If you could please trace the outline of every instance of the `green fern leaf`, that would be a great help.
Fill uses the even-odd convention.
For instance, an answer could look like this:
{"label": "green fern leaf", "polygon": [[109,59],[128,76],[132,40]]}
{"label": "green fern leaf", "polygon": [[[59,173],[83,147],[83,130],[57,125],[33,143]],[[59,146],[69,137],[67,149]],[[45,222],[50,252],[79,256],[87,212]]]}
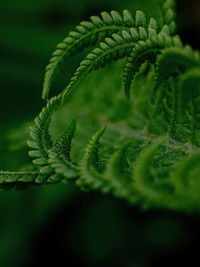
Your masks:
{"label": "green fern leaf", "polygon": [[45,77],[43,87],[43,93],[42,95],[43,99],[48,97],[49,91],[52,83],[57,73],[61,67],[64,61],[76,53],[81,51],[88,47],[93,46],[101,41],[112,33],[120,31],[134,25],[134,21],[129,11],[124,9],[122,17],[117,11],[111,11],[111,13],[105,12],[101,12],[101,18],[97,16],[92,16],[89,21],[81,22],[79,26],[77,26],[75,31],[70,32],[66,38],[58,45],[50,60],[49,64],[46,68]]}
{"label": "green fern leaf", "polygon": [[171,190],[168,190],[168,188],[167,184],[163,182],[161,185],[156,183],[156,181],[152,180],[150,170],[149,170],[153,160],[153,156],[158,152],[161,147],[166,141],[166,136],[155,141],[142,151],[136,161],[134,170],[133,175],[133,182],[134,180],[133,186],[138,193],[146,199],[148,199],[147,203],[157,205],[162,205],[167,202],[168,202],[170,198]]}
{"label": "green fern leaf", "polygon": [[158,27],[157,22],[151,18],[147,27],[147,22],[145,14],[141,11],[136,11],[135,22],[135,28],[134,25],[134,21],[131,15],[125,10],[124,17],[124,21],[126,17],[126,23],[131,27],[128,29],[120,31],[122,32],[112,34],[112,37],[105,38],[104,42],[100,42],[99,48],[95,48],[81,63],[79,68],[76,71],[68,86],[64,89],[63,96],[64,101],[65,96],[69,94],[74,86],[85,76],[89,73],[102,67],[114,60],[117,60],[126,56],[130,55],[132,49],[136,42],[141,41],[147,40],[148,36],[148,30],[157,31]]}
{"label": "green fern leaf", "polygon": [[[43,98],[47,97],[53,81],[65,60],[87,47],[98,45],[81,63],[68,85],[61,94],[49,101],[46,106],[35,120],[30,132],[32,140],[27,143],[31,149],[29,153],[38,170],[34,172],[0,172],[0,188],[18,187],[28,185],[40,185],[61,182],[74,182],[83,189],[92,189],[99,190],[103,193],[110,193],[131,203],[140,203],[145,207],[158,207],[188,211],[200,209],[199,185],[200,167],[199,163],[200,155],[200,55],[189,46],[184,46],[178,36],[174,36],[175,28],[175,0],[162,0],[161,5],[162,21],[160,26],[154,18],[148,20],[142,11],[137,11],[134,19],[129,11],[125,10],[122,15],[115,11],[101,13],[101,17],[94,16],[88,21],[82,22],[62,43],[58,45],[46,70],[43,92]],[[124,57],[128,57],[123,76],[123,83],[125,94],[129,97],[131,82],[143,63],[147,62],[135,80],[134,98],[128,104],[114,91],[108,91],[117,98],[107,102],[107,87],[103,88],[97,92],[84,92],[79,99],[74,101],[68,110],[67,121],[79,105],[84,114],[80,114],[80,134],[76,139],[77,143],[74,147],[72,142],[76,128],[76,123],[74,119],[66,131],[53,144],[49,131],[50,122],[53,114],[78,82],[89,73],[106,65],[110,62]],[[98,123],[105,119],[105,115],[109,116],[111,131],[107,133],[102,144],[101,139],[105,131],[105,126],[96,133],[85,148],[85,141]],[[82,158],[74,162],[71,150],[76,156],[81,148],[84,153]],[[105,112],[101,118],[102,106],[95,106],[96,97],[105,104],[103,108]],[[86,122],[93,123],[95,120],[95,124],[85,128]],[[87,101],[88,106],[83,109],[82,104]],[[155,78],[154,90],[149,90],[153,84]],[[116,110],[112,105],[117,106]]]}
{"label": "green fern leaf", "polygon": [[127,164],[127,154],[130,147],[134,142],[134,140],[130,139],[132,140],[126,140],[122,146],[112,155],[108,162],[107,162],[105,171],[103,175],[105,180],[106,180],[108,185],[107,186],[109,190],[110,191],[116,196],[127,200],[131,203],[138,201],[138,195],[134,192],[130,186],[130,178],[128,173]]}
{"label": "green fern leaf", "polygon": [[174,34],[176,30],[175,15],[175,1],[173,0],[161,0],[161,11],[162,15],[163,25],[165,25],[169,26],[170,32],[170,34]]}
{"label": "green fern leaf", "polygon": [[179,76],[179,81],[177,87],[178,87],[178,91],[177,95],[179,103],[178,103],[180,107],[180,115],[181,117],[179,123],[183,123],[185,127],[182,130],[182,136],[186,136],[186,140],[198,146],[200,145],[199,136],[200,122],[199,124],[200,114],[200,99],[199,95],[200,89],[200,68],[192,68],[187,71]]}
{"label": "green fern leaf", "polygon": [[41,179],[42,175],[40,173],[34,172],[14,172],[4,171],[0,171],[0,188],[7,189],[5,188],[16,187],[26,185],[37,185],[41,183]]}
{"label": "green fern leaf", "polygon": [[86,187],[87,186],[92,189],[99,190],[107,192],[107,188],[105,186],[105,180],[104,182],[103,176],[100,171],[100,166],[99,157],[98,153],[100,144],[100,139],[105,131],[106,127],[105,126],[102,128],[93,136],[85,150],[84,156],[80,162],[79,167],[80,176],[78,180],[77,179],[76,184],[82,188]]}
{"label": "green fern leaf", "polygon": [[30,136],[32,137],[32,141],[28,141],[28,146],[32,149],[34,149],[29,152],[29,156],[34,158],[33,163],[37,165],[38,166],[43,166],[47,165],[48,153],[49,149],[51,149],[52,145],[51,136],[50,138],[49,130],[49,126],[53,112],[58,108],[61,102],[61,98],[59,95],[58,97],[52,98],[50,102],[48,102],[39,115],[35,120],[34,124],[30,129]]}
{"label": "green fern leaf", "polygon": [[[132,36],[131,35],[132,30],[128,31],[127,30],[123,30],[121,35],[117,34],[113,34],[111,38],[107,38],[106,37],[105,42],[100,43],[100,47],[95,49],[81,62],[80,66],[75,73],[68,86],[64,89],[63,94],[63,101],[67,95],[69,95],[73,87],[85,76],[89,73],[102,67],[114,60],[116,60],[124,57],[130,53],[134,44],[135,41],[134,41]],[[135,30],[134,28],[134,40],[135,38]]]}
{"label": "green fern leaf", "polygon": [[[194,95],[197,97],[198,97],[200,86],[200,68],[194,68],[190,69],[181,75],[180,74],[178,87],[181,93],[180,95],[181,99],[180,101],[181,101],[182,110],[185,110],[188,102]],[[187,89],[190,88],[190,90]]]}
{"label": "green fern leaf", "polygon": [[68,129],[66,131],[57,141],[53,146],[52,149],[54,152],[59,154],[63,156],[65,159],[70,160],[71,144],[73,138],[76,130],[76,120],[72,120],[71,124],[70,124]]}
{"label": "green fern leaf", "polygon": [[199,209],[200,198],[199,195],[199,179],[196,179],[199,177],[200,173],[200,169],[199,165],[200,155],[199,151],[198,151],[185,159],[185,160],[181,162],[171,174],[171,182],[174,184],[176,196],[176,205],[182,210],[186,210],[190,211],[194,210]]}
{"label": "green fern leaf", "polygon": [[129,97],[130,91],[130,87],[133,79],[135,75],[139,70],[141,66],[144,62],[148,60],[152,63],[154,63],[158,54],[160,53],[163,48],[167,47],[174,46],[174,38],[173,38],[166,34],[161,31],[161,33],[157,35],[155,31],[150,28],[149,29],[149,38],[144,41],[140,41],[135,44],[131,53],[127,60],[127,63],[124,70],[123,75],[123,89],[128,99]]}
{"label": "green fern leaf", "polygon": [[161,55],[158,56],[156,64],[156,69],[154,92],[158,89],[162,82],[166,80],[170,75],[177,75],[177,70],[178,72],[182,72],[194,67],[198,67],[200,63],[200,56],[198,52],[194,53],[192,49],[188,46],[183,47],[182,44],[176,43],[180,45],[180,47],[175,47],[167,48],[162,51]]}
{"label": "green fern leaf", "polygon": [[50,165],[48,164],[48,160],[49,156],[48,153],[52,146],[52,143],[51,138],[49,132],[49,127],[51,120],[52,115],[55,111],[60,106],[61,102],[61,96],[57,96],[57,97],[52,98],[43,109],[39,115],[35,120],[35,121],[34,125],[30,128],[30,136],[32,137],[32,141],[28,141],[28,145],[32,150],[28,152],[30,157],[34,158],[33,163],[38,167],[40,172],[42,175],[38,177],[38,183],[45,183],[53,175],[55,182],[58,180],[58,177],[54,174],[52,169]]}
{"label": "green fern leaf", "polygon": [[[48,152],[49,156],[48,162],[54,170],[59,176],[60,180],[64,177],[70,179],[78,177],[77,164],[71,161],[70,155],[72,138],[73,138],[76,128],[76,122],[77,121],[73,120],[70,125],[66,132],[62,135],[54,145],[50,151]],[[49,177],[50,181],[53,181],[52,177]],[[56,178],[57,180],[57,177],[53,177]]]}

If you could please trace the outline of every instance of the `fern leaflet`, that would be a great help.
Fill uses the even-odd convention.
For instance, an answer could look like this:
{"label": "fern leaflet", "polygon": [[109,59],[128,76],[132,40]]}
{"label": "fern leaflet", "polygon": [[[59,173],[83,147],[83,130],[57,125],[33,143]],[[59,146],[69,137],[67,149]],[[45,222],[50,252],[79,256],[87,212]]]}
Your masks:
{"label": "fern leaflet", "polygon": [[99,160],[98,152],[99,150],[100,143],[100,139],[105,131],[106,127],[105,126],[102,128],[93,136],[85,150],[84,156],[80,162],[79,166],[80,176],[78,180],[76,182],[77,185],[83,188],[87,185],[89,188],[96,189],[94,190],[100,189],[104,192],[104,187],[107,192],[107,188],[105,186],[105,182],[103,178],[103,176],[100,171]]}

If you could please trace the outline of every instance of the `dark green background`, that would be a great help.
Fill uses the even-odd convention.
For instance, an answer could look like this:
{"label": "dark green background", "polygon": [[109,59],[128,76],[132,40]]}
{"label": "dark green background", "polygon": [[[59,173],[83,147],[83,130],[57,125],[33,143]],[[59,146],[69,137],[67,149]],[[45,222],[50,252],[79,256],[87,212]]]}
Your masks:
{"label": "dark green background", "polygon": [[[200,237],[199,224],[199,214],[185,215],[162,211],[142,211],[137,207],[130,207],[125,202],[93,193],[84,193],[73,187],[61,184],[30,189],[26,191],[0,191],[0,266],[37,266],[42,263],[46,267],[49,263],[59,267],[64,260],[63,266],[116,266],[131,267],[180,265],[189,262],[191,257],[196,257],[196,239]],[[28,161],[26,143],[28,136],[28,126],[31,120],[37,115],[44,104],[41,99],[41,95],[44,69],[55,46],[66,36],[67,32],[82,20],[88,19],[90,15],[98,14],[102,11],[115,9],[120,10],[127,8],[133,12],[137,9],[142,9],[150,16],[159,17],[156,0],[78,0],[74,1],[42,0],[11,0],[0,3],[0,47],[1,51],[0,70],[0,85],[1,89],[0,108],[0,168],[14,170]],[[199,1],[180,1],[177,6],[179,30],[184,41],[189,43],[199,49],[200,43],[198,38],[200,22],[199,18],[200,6]],[[64,81],[72,75],[72,69],[67,67],[54,87],[54,94],[63,87]],[[79,56],[73,61],[74,65],[78,64]]]}

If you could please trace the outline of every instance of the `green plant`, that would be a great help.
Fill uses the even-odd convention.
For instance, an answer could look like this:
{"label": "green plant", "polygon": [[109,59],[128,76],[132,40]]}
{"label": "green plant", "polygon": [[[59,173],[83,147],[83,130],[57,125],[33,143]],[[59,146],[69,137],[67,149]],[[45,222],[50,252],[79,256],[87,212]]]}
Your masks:
{"label": "green plant", "polygon": [[[174,10],[175,4],[173,0],[161,1],[162,20],[158,23],[154,18],[147,19],[143,11],[137,11],[134,19],[129,11],[125,10],[122,15],[115,11],[101,13],[101,17],[93,16],[89,22],[83,22],[58,45],[46,69],[43,91],[43,98],[47,99],[53,82],[58,76],[59,71],[66,60],[75,54],[82,51],[86,48],[96,46],[81,63],[71,80],[62,92],[48,101],[30,129],[31,141],[27,142],[31,150],[28,155],[33,158],[33,164],[29,171],[10,172],[0,171],[0,180],[1,188],[16,186],[51,184],[61,182],[74,183],[84,190],[99,190],[103,193],[110,193],[117,197],[123,198],[132,204],[140,203],[142,207],[157,207],[187,211],[198,210],[200,205],[199,188],[200,167],[199,163],[200,153],[199,117],[200,111],[199,106],[200,54],[188,45],[185,46],[175,33]],[[86,92],[80,91],[76,96],[73,89],[87,74],[106,66],[109,62],[124,58],[128,58],[123,73],[123,88],[127,98],[122,98],[119,92],[118,74],[121,64],[110,67],[108,77],[101,86],[90,84],[90,79],[80,86],[89,88]],[[80,126],[76,133],[76,121],[73,119],[67,130],[54,143],[49,132],[50,124],[55,111],[67,121],[70,117],[78,114]],[[94,134],[87,145],[86,140],[97,126],[102,125],[102,121],[106,121],[107,131],[105,125]],[[100,80],[107,76],[102,72],[97,74]]]}

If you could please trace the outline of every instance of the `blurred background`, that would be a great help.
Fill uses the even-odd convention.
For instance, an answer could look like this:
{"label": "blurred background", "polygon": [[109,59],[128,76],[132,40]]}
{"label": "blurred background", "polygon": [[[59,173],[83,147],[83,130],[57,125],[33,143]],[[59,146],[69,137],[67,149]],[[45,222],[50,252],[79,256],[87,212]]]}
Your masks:
{"label": "blurred background", "polygon": [[[36,266],[40,264],[48,265],[91,266],[121,266],[125,267],[168,266],[173,264],[179,266],[183,263],[191,264],[191,258],[198,258],[198,243],[200,235],[200,218],[199,214],[186,215],[163,211],[142,211],[137,207],[132,207],[123,201],[115,199],[109,196],[103,196],[96,193],[84,193],[70,185],[66,186],[62,184],[35,188],[31,188],[25,191],[0,191],[0,266]],[[159,18],[158,4],[156,0],[75,0],[42,0],[10,0],[0,2],[0,47],[1,51],[0,72],[0,85],[1,89],[0,108],[0,169],[15,170],[28,161],[26,143],[30,121],[37,115],[44,104],[41,99],[41,95],[44,71],[50,57],[57,44],[66,36],[67,32],[82,20],[87,20],[91,15],[98,14],[102,11],[115,9],[119,10],[128,9],[133,12],[137,9],[143,9],[147,15]],[[178,30],[183,40],[199,50],[200,46],[200,2],[196,0],[178,0],[177,5],[177,14]],[[65,69],[64,79],[69,78],[72,74],[72,68]],[[57,91],[62,88],[63,82],[62,77],[53,90]],[[78,62],[80,58],[76,58],[74,64]],[[191,266],[199,266],[198,260],[196,265]]]}

